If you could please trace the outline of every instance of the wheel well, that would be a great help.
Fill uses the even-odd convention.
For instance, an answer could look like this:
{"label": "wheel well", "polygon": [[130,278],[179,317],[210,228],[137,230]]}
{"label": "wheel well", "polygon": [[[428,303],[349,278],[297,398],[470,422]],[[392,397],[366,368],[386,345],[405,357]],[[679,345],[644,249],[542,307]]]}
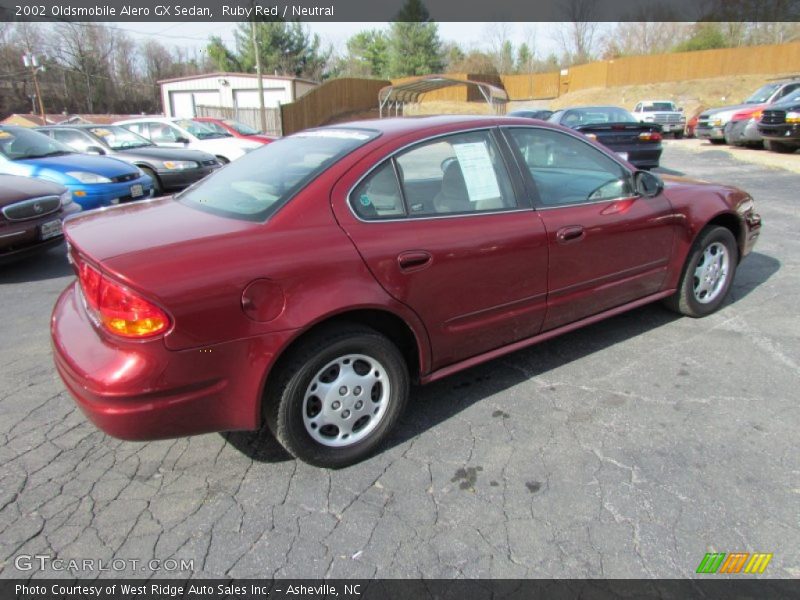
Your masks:
{"label": "wheel well", "polygon": [[729,230],[737,241],[738,252],[737,263],[741,256],[745,240],[744,239],[744,232],[741,223],[737,216],[729,213],[725,213],[717,216],[710,221],[706,227],[713,226],[719,226],[724,227]]}
{"label": "wheel well", "polygon": [[290,351],[321,330],[331,326],[351,323],[369,327],[384,335],[396,345],[405,359],[412,380],[417,379],[420,371],[420,360],[416,336],[406,322],[394,314],[384,310],[368,309],[360,309],[338,314],[317,323],[294,340],[282,352],[273,365],[272,372],[276,371]]}

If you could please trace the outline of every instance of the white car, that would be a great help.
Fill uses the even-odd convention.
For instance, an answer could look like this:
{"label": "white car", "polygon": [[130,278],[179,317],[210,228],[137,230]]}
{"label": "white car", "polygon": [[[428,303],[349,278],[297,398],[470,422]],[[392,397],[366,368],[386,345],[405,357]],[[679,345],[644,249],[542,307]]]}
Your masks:
{"label": "white car", "polygon": [[162,147],[185,148],[203,151],[214,155],[224,164],[232,161],[261,146],[261,143],[249,140],[241,139],[215,131],[202,123],[185,118],[144,117],[143,118],[119,121],[114,124],[126,128],[148,139],[155,144]]}

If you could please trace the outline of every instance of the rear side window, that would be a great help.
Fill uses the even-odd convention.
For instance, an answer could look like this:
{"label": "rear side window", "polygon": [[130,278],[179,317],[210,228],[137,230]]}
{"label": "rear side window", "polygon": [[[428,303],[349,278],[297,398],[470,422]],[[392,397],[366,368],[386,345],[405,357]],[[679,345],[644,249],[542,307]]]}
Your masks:
{"label": "rear side window", "polygon": [[456,134],[421,143],[385,162],[355,188],[350,198],[354,211],[362,218],[375,219],[408,216],[417,217],[492,212],[516,208],[517,204],[507,170],[497,147],[488,130]]}
{"label": "rear side window", "polygon": [[394,218],[406,215],[401,191],[395,174],[393,161],[389,159],[374,171],[355,188],[351,196],[353,208],[359,217],[366,219]]}
{"label": "rear side window", "polygon": [[256,221],[263,221],[274,213],[293,196],[315,178],[350,152],[378,136],[378,132],[353,128],[309,130],[283,138],[255,150],[236,160],[185,191],[178,196],[179,201],[196,208],[224,216]]}

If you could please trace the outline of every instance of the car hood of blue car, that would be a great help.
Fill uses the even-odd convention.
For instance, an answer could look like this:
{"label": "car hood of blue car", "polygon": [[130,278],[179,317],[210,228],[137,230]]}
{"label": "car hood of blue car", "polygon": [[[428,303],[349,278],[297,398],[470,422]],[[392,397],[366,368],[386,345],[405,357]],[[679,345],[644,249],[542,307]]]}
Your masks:
{"label": "car hood of blue car", "polygon": [[139,171],[126,162],[113,158],[87,155],[75,153],[40,158],[20,159],[8,162],[0,166],[0,170],[14,174],[35,177],[63,183],[76,184],[76,180],[65,174],[71,171],[78,171],[91,173],[110,178],[118,177],[135,173]]}

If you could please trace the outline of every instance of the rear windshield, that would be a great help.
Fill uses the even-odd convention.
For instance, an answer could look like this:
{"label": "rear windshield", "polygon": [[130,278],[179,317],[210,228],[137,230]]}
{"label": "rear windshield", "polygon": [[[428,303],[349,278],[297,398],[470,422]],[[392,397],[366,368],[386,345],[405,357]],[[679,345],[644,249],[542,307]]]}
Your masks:
{"label": "rear windshield", "polygon": [[177,197],[182,203],[223,216],[261,222],[273,214],[299,191],[325,170],[346,155],[379,135],[377,131],[358,129],[336,129],[335,128],[304,131],[278,140],[245,155],[188,189]]}
{"label": "rear windshield", "polygon": [[567,110],[561,120],[561,124],[570,127],[610,123],[635,123],[639,121],[630,113],[624,109],[613,107],[592,107],[586,108]]}

